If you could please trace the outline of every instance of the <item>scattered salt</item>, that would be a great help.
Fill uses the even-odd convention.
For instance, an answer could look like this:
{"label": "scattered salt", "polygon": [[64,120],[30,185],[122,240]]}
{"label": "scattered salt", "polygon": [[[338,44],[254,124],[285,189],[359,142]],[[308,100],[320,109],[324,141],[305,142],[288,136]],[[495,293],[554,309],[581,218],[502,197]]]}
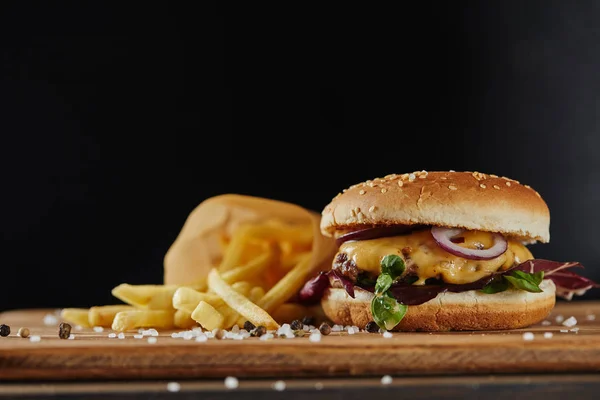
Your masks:
{"label": "scattered salt", "polygon": [[268,333],[261,335],[259,339],[263,341],[266,341],[274,338],[274,335],[271,333]]}
{"label": "scattered salt", "polygon": [[68,338],[70,340],[74,340],[75,339],[75,335],[74,334],[70,334]]}
{"label": "scattered salt", "polygon": [[108,336],[108,338],[116,338],[117,336],[117,334],[115,333],[109,333]]}
{"label": "scattered salt", "polygon": [[530,341],[534,339],[534,334],[531,332],[524,332],[522,336],[523,340],[528,341]]}
{"label": "scattered salt", "polygon": [[194,337],[194,333],[190,331],[186,331],[180,336],[185,340],[189,340],[193,338]]}
{"label": "scattered salt", "polygon": [[135,334],[132,336],[136,339],[142,339],[144,336],[140,334]]}
{"label": "scattered salt", "polygon": [[348,328],[348,334],[353,335],[355,333],[356,333],[353,327],[349,327],[351,328]]}
{"label": "scattered salt", "polygon": [[[175,332],[171,334],[171,338],[178,338],[180,337],[180,333]],[[141,336],[143,336],[142,334]]]}
{"label": "scattered salt", "polygon": [[571,327],[575,326],[577,323],[577,321],[575,317],[571,316],[562,323],[564,326]]}
{"label": "scattered salt", "polygon": [[332,328],[332,332],[339,332],[343,330],[343,327],[340,325],[335,324]]}
{"label": "scattered salt", "polygon": [[117,335],[118,339],[125,339],[125,335],[124,333],[120,333]]}
{"label": "scattered salt", "polygon": [[319,342],[321,339],[322,334],[315,332],[314,332],[310,334],[309,339],[310,342]]}
{"label": "scattered salt", "polygon": [[208,338],[205,334],[201,334],[201,335],[196,336],[195,341],[198,342],[205,342],[209,339]]}
{"label": "scattered salt", "polygon": [[549,339],[553,337],[553,333],[551,332],[545,332],[543,336],[545,337],[543,338]]}
{"label": "scattered salt", "polygon": [[560,315],[558,315],[555,317],[555,321],[558,323],[560,323],[564,321],[564,316]]}
{"label": "scattered salt", "polygon": [[233,332],[235,334],[239,333],[240,329],[240,328],[237,324],[235,325],[231,328],[231,332]]}
{"label": "scattered salt", "polygon": [[567,329],[561,329],[560,332],[562,333],[566,333],[570,331]]}
{"label": "scattered salt", "polygon": [[43,319],[44,324],[47,325],[54,325],[58,324],[58,318],[54,315],[50,314],[46,314]]}
{"label": "scattered salt", "polygon": [[286,383],[284,381],[280,380],[273,383],[273,389],[279,391],[284,391],[286,387]]}
{"label": "scattered salt", "polygon": [[157,342],[157,338],[153,336],[150,337],[149,336],[147,340],[149,344],[155,344]]}
{"label": "scattered salt", "polygon": [[393,336],[393,334],[391,332],[387,331],[386,331],[383,333],[383,337],[386,338],[392,338]]}
{"label": "scattered salt", "polygon": [[39,335],[34,335],[30,336],[29,340],[31,341],[29,342],[40,342],[41,338]]}
{"label": "scattered salt", "polygon": [[93,328],[94,332],[100,333],[104,331],[104,328],[100,326],[94,326]]}
{"label": "scattered salt", "polygon": [[542,321],[541,325],[546,326],[547,326],[551,325],[551,321],[545,320],[543,321]]}
{"label": "scattered salt", "polygon": [[392,377],[390,375],[386,375],[381,378],[381,384],[387,385],[392,383]]}
{"label": "scattered salt", "polygon": [[167,390],[170,392],[179,392],[181,388],[181,385],[177,382],[169,382],[167,385]]}
{"label": "scattered salt", "polygon": [[577,327],[575,327],[569,330],[572,332],[578,332],[579,330],[579,328]]}
{"label": "scattered salt", "polygon": [[590,314],[586,316],[586,320],[590,321],[594,321],[596,318],[597,317],[593,314]]}
{"label": "scattered salt", "polygon": [[224,383],[226,388],[230,389],[234,389],[238,388],[239,384],[239,383],[238,379],[232,376],[229,376],[225,378]]}

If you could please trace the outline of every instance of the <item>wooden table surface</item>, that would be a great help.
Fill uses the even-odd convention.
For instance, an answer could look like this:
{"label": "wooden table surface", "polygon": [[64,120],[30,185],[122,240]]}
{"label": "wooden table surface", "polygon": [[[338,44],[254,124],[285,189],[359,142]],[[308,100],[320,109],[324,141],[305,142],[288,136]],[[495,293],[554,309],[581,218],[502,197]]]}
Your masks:
{"label": "wooden table surface", "polygon": [[[278,338],[265,342],[254,338],[242,340],[209,340],[203,343],[171,337],[172,331],[160,332],[155,344],[132,336],[138,332],[128,332],[124,339],[108,338],[109,330],[98,332],[91,329],[74,330],[74,340],[58,339],[56,325],[44,325],[43,318],[54,310],[16,310],[0,314],[0,321],[11,325],[12,335],[0,339],[0,398],[65,398],[81,396],[100,399],[117,398],[246,398],[299,398],[308,395],[315,398],[362,398],[379,392],[401,398],[410,393],[412,398],[501,398],[509,393],[520,393],[528,399],[540,398],[546,400],[557,394],[566,395],[574,389],[580,398],[597,398],[600,388],[600,302],[596,301],[559,302],[545,323],[519,330],[491,332],[397,333],[388,339],[379,334],[358,334],[338,333],[322,337],[320,342],[310,342],[307,337],[290,339]],[[27,326],[33,335],[40,335],[38,343],[15,335],[20,326]],[[224,379],[229,376],[237,377],[240,386],[233,390],[225,387]],[[273,386],[278,381],[285,381],[285,393],[275,390]],[[577,321],[572,327],[563,325],[571,316]],[[381,383],[384,375],[392,377],[392,384]],[[179,392],[169,392],[168,388],[179,387]]]}

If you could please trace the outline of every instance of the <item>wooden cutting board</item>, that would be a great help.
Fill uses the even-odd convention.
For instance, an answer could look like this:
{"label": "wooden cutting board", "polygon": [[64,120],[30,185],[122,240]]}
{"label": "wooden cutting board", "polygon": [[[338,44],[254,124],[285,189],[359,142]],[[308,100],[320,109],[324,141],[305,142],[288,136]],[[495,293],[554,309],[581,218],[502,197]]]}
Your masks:
{"label": "wooden cutting board", "polygon": [[[11,311],[0,314],[0,322],[11,326],[11,336],[0,338],[0,380],[28,380],[39,379],[60,380],[109,378],[114,379],[137,379],[150,378],[165,379],[243,377],[367,376],[400,375],[577,372],[600,371],[600,301],[559,302],[548,319],[551,323],[513,331],[433,333],[395,333],[391,339],[380,334],[360,333],[351,335],[347,333],[333,333],[318,342],[310,342],[307,337],[288,339],[279,337],[266,342],[253,337],[245,340],[210,340],[203,342],[170,337],[173,331],[160,332],[155,343],[133,337],[134,332],[126,334],[124,339],[108,338],[109,329],[99,333],[91,329],[73,330],[74,340],[59,340],[57,326],[44,326],[43,317],[54,310]],[[30,328],[31,335],[40,335],[41,341],[35,342],[16,336],[17,330],[22,326]],[[577,324],[570,328],[556,322],[558,316],[575,317]],[[533,340],[523,340],[526,332],[534,333]],[[551,338],[543,337],[546,332],[553,333]]]}

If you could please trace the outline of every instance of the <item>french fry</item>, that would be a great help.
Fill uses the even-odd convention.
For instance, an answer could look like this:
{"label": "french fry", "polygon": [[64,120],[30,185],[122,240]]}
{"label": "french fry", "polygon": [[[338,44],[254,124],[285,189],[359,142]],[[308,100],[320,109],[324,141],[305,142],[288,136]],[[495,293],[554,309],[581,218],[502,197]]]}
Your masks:
{"label": "french fry", "polygon": [[[271,312],[284,303],[292,296],[300,290],[310,272],[310,256],[306,256],[302,260],[271,288],[259,302],[259,306],[267,312]],[[210,283],[210,276],[209,278],[209,285]]]}
{"label": "french fry", "polygon": [[258,286],[254,286],[250,291],[248,296],[251,301],[256,304],[260,301],[261,298],[265,295],[265,291],[262,287]]}
{"label": "french fry", "polygon": [[223,273],[222,277],[228,284],[232,284],[236,282],[257,276],[275,261],[275,250],[272,245],[268,250],[244,265],[230,270]]}
{"label": "french fry", "polygon": [[95,306],[90,308],[88,313],[89,321],[89,325],[93,327],[97,326],[104,327],[111,327],[114,319],[117,313],[124,311],[131,311],[135,310],[135,307],[128,305],[106,305],[104,306]]}
{"label": "french fry", "polygon": [[222,327],[225,319],[223,315],[212,306],[204,301],[200,301],[198,305],[192,313],[191,315],[192,319],[199,323],[204,329],[209,330],[217,329]]}
{"label": "french fry", "polygon": [[174,311],[162,310],[135,310],[131,311],[124,311],[118,312],[115,316],[111,326],[113,330],[122,332],[125,331],[140,328],[147,328],[170,329],[174,328]]}
{"label": "french fry", "polygon": [[178,310],[182,310],[191,314],[200,302],[204,301],[212,305],[213,307],[225,305],[222,299],[218,296],[214,294],[202,293],[187,287],[181,287],[175,291],[172,300],[173,307]]}
{"label": "french fry", "polygon": [[247,297],[249,293],[252,288],[252,286],[249,282],[245,281],[239,281],[232,284],[231,283],[231,288],[240,294]]}
{"label": "french fry", "polygon": [[175,327],[185,329],[189,329],[197,325],[196,321],[192,320],[191,313],[183,310],[176,310],[174,314],[174,323]]}
{"label": "french fry", "polygon": [[121,284],[112,289],[112,295],[124,302],[140,309],[159,310],[173,310],[172,300],[174,292],[179,288],[175,285],[164,286],[166,285],[137,285]]}
{"label": "french fry", "polygon": [[89,309],[77,308],[66,308],[61,310],[61,318],[67,322],[84,327],[90,327],[89,318]]}
{"label": "french fry", "polygon": [[302,251],[300,252],[294,252],[286,254],[282,254],[281,259],[281,267],[286,270],[290,269],[296,265],[303,259],[308,256],[312,253],[309,251]]}
{"label": "french fry", "polygon": [[249,230],[251,226],[249,225],[245,225],[237,228],[227,246],[220,264],[219,266],[219,270],[224,272],[232,269],[238,266],[243,258],[244,251],[247,246],[250,239]]}
{"label": "french fry", "polygon": [[275,329],[279,328],[279,324],[263,309],[253,303],[246,297],[237,292],[222,279],[217,269],[213,268],[208,275],[208,281],[209,287],[225,301],[225,303],[238,313],[249,321],[256,325],[263,325],[268,329]]}

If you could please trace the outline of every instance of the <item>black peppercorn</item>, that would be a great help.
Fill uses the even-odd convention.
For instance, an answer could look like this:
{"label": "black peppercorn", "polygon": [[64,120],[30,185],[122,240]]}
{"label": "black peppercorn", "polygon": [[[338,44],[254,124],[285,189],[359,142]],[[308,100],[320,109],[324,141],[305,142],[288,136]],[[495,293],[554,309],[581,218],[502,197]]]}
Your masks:
{"label": "black peppercorn", "polygon": [[71,325],[63,322],[64,323],[60,323],[59,327],[59,331],[58,336],[62,339],[68,339],[70,335],[71,331]]}
{"label": "black peppercorn", "polygon": [[379,331],[379,327],[374,321],[370,321],[370,322],[366,324],[365,329],[367,332],[374,333],[378,333]]}
{"label": "black peppercorn", "polygon": [[0,326],[0,336],[5,337],[9,335],[10,333],[10,326],[6,325],[7,324],[3,324],[1,325]]}
{"label": "black peppercorn", "polygon": [[315,318],[310,316],[306,316],[302,319],[302,323],[305,325],[313,325],[314,327],[315,322]]}
{"label": "black peppercorn", "polygon": [[251,336],[259,337],[267,333],[267,331],[265,327],[261,325],[252,330],[251,332]]}
{"label": "black peppercorn", "polygon": [[290,326],[292,330],[299,330],[303,329],[303,323],[299,320],[296,319],[291,322]]}
{"label": "black peppercorn", "polygon": [[330,325],[325,322],[324,322],[320,325],[319,330],[322,335],[328,335],[331,333],[331,329]]}
{"label": "black peppercorn", "polygon": [[243,327],[246,331],[251,332],[254,328],[255,330],[255,325],[251,322],[250,321],[246,321],[243,326]]}

